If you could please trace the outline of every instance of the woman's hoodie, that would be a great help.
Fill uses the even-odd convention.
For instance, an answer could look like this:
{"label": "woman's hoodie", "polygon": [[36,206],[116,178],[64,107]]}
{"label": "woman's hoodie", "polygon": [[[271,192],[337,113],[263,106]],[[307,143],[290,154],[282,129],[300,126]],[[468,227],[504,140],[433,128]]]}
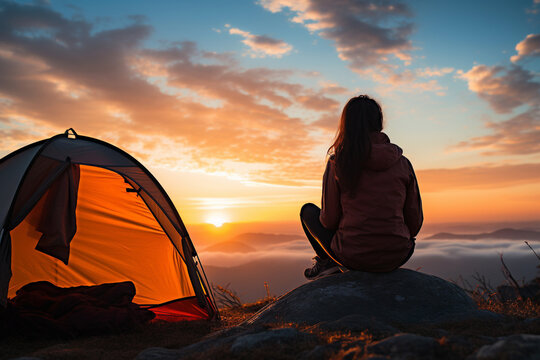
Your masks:
{"label": "woman's hoodie", "polygon": [[402,154],[402,149],[396,145],[391,143],[387,135],[381,132],[371,133],[372,151],[362,170],[355,193],[341,191],[340,182],[336,175],[335,163],[332,158],[328,161],[323,180],[322,207],[320,221],[326,228],[337,231],[332,240],[331,247],[342,264],[351,269],[376,272],[390,271],[401,265],[409,253],[415,237],[420,230],[423,220],[422,204],[416,178],[411,163]]}

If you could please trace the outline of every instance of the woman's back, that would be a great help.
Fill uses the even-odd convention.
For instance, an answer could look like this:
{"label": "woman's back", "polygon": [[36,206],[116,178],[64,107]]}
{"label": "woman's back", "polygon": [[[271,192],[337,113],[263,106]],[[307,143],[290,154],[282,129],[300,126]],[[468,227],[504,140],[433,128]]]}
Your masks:
{"label": "woman's back", "polygon": [[350,269],[375,272],[384,272],[391,271],[403,265],[413,254],[416,236],[423,222],[422,206],[417,183],[413,168],[408,159],[403,156],[401,148],[391,143],[387,135],[382,133],[383,123],[383,114],[380,106],[376,101],[365,95],[360,95],[349,100],[343,109],[337,134],[333,144],[328,151],[330,156],[323,179],[322,210],[313,204],[307,204],[302,207],[301,214],[302,225],[307,237],[317,254],[316,263],[312,268],[305,271],[306,278],[313,279],[337,270],[338,263]]}
{"label": "woman's back", "polygon": [[[421,220],[417,214],[421,211],[418,199],[417,185],[410,163],[402,154],[402,149],[391,143],[385,133],[373,132],[370,137],[372,144],[370,156],[364,164],[355,188],[347,191],[335,175],[335,162],[331,159],[328,164],[323,183],[323,208],[320,218],[322,224],[327,228],[337,230],[332,243],[332,249],[345,266],[350,268],[373,271],[388,271],[398,266],[408,254],[412,246],[411,236],[415,236],[421,225]],[[409,211],[404,210],[409,206]]]}

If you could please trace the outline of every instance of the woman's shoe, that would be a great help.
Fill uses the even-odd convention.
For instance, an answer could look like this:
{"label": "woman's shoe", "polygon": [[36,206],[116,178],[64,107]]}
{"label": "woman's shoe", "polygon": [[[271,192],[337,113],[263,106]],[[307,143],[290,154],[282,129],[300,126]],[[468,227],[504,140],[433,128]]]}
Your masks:
{"label": "woman's shoe", "polygon": [[313,280],[329,275],[341,272],[339,265],[330,258],[325,259],[321,259],[319,256],[314,257],[315,263],[312,268],[305,269],[304,276],[309,280]]}

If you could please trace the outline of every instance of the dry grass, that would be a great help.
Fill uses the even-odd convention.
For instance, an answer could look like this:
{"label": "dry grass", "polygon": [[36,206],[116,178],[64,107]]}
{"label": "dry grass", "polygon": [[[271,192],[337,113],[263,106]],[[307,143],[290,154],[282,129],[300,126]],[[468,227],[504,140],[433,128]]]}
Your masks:
{"label": "dry grass", "polygon": [[485,280],[477,274],[478,275],[473,276],[478,283],[478,285],[473,288],[469,285],[463,286],[465,290],[473,299],[476,303],[479,309],[488,310],[500,314],[519,319],[540,317],[540,303],[536,300],[529,298],[525,298],[518,297],[517,299],[509,301],[502,301],[498,295],[496,290],[491,287]]}
{"label": "dry grass", "polygon": [[502,302],[496,299],[486,300],[482,299],[478,301],[477,300],[478,308],[509,316],[521,319],[540,317],[540,304],[537,303],[530,299],[517,299],[513,301],[508,301]]}
{"label": "dry grass", "polygon": [[277,299],[274,297],[262,299],[256,302],[233,307],[225,308],[220,309],[221,325],[223,329],[235,326],[248,319],[258,311],[267,305],[275,301]]}
{"label": "dry grass", "polygon": [[233,308],[242,307],[242,301],[234,290],[229,289],[230,283],[224,287],[217,285],[213,286],[213,290],[216,300],[217,306],[220,308]]}
{"label": "dry grass", "polygon": [[[515,279],[511,271],[504,261],[503,254],[500,254],[501,270],[508,284],[513,287],[517,299],[508,301],[501,300],[502,297],[497,294],[497,288],[493,287],[485,277],[477,272],[472,277],[477,286],[472,286],[471,283],[460,277],[459,281],[457,285],[461,286],[473,299],[477,304],[480,309],[487,310],[514,318],[521,319],[540,317],[540,298],[538,294],[531,299],[524,296],[521,287],[525,285],[524,283],[520,284]],[[529,247],[536,258],[540,261],[540,257],[527,241],[524,242]],[[530,282],[540,284],[540,276]],[[536,268],[540,268],[540,263]]]}

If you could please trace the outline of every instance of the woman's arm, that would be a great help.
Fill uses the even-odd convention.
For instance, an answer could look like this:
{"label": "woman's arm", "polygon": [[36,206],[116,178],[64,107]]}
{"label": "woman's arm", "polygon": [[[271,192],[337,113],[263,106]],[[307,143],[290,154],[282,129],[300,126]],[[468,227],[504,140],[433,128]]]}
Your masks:
{"label": "woman's arm", "polygon": [[340,191],[335,172],[335,163],[332,158],[328,160],[325,172],[323,176],[322,195],[322,199],[321,201],[322,207],[320,215],[320,223],[326,228],[332,230],[337,230],[341,216]]}
{"label": "woman's arm", "polygon": [[409,160],[407,159],[411,174],[408,186],[407,191],[404,209],[404,219],[406,224],[410,231],[411,238],[416,237],[422,225],[423,221],[423,216],[422,203],[419,189],[418,184],[414,170]]}

